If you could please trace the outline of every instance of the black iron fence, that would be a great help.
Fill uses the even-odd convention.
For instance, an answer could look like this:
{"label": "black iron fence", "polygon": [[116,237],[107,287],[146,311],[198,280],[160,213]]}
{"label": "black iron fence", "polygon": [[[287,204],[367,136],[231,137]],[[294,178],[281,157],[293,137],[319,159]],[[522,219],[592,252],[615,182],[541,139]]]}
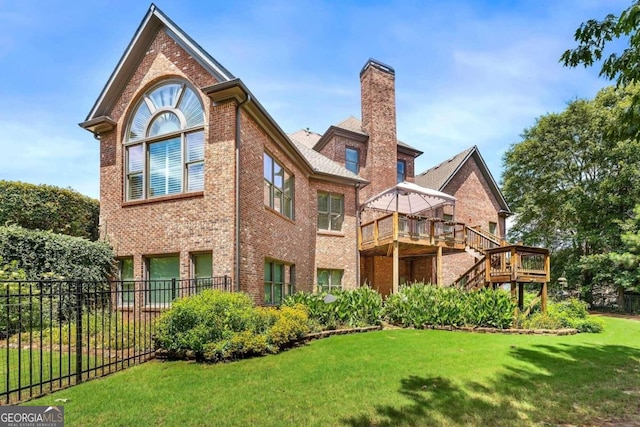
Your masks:
{"label": "black iron fence", "polygon": [[155,351],[154,342],[155,318],[177,298],[195,294],[205,289],[232,291],[231,279],[227,276],[190,280],[90,282],[86,281],[3,281],[0,285],[0,385],[0,402],[7,404],[17,403],[97,377],[104,376],[152,358]]}

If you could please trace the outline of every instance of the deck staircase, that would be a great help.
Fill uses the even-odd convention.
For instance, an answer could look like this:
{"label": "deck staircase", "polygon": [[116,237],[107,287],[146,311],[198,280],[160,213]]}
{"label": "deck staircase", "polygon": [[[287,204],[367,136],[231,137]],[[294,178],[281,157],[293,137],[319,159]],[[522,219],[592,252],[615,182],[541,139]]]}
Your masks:
{"label": "deck staircase", "polygon": [[454,285],[467,291],[471,291],[487,287],[495,287],[508,283],[510,287],[513,298],[517,300],[518,305],[522,310],[524,298],[524,283],[540,283],[541,310],[546,311],[547,284],[550,279],[550,261],[548,249],[525,246],[521,244],[513,245],[481,229],[465,226],[466,246],[465,250],[470,253],[476,252],[483,255],[475,264],[455,281]]}
{"label": "deck staircase", "polygon": [[487,286],[486,275],[486,250],[509,245],[506,241],[478,227],[472,227],[465,225],[466,241],[465,251],[474,257],[477,261],[474,265],[459,277],[454,283],[455,286],[468,290],[475,290]]}

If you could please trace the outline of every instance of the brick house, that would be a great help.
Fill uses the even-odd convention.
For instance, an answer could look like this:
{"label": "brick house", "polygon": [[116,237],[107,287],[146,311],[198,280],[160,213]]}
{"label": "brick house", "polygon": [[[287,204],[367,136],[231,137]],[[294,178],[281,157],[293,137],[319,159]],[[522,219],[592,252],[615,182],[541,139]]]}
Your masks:
{"label": "brick house", "polygon": [[[363,202],[403,181],[427,184],[433,169],[414,178],[414,161],[422,152],[396,139],[395,72],[390,66],[369,59],[360,73],[362,120],[350,117],[321,134],[305,130],[287,135],[242,82],[221,65],[164,14],[152,4],[82,126],[94,134],[100,145],[100,234],[114,246],[122,279],[149,280],[135,286],[154,286],[152,280],[228,276],[236,289],[250,293],[258,304],[275,304],[292,289],[312,291],[316,288],[355,287],[367,282],[386,294],[392,291],[391,282],[422,280],[444,283],[475,260],[460,244],[433,246],[438,237],[455,232],[453,207],[445,204],[429,210],[429,223],[421,216],[395,218],[397,224],[428,224],[441,235],[430,234],[431,247],[389,256],[388,250],[363,250],[362,234],[366,223],[376,222],[390,214],[363,209]],[[504,216],[509,210],[475,146],[464,154],[448,178],[436,188],[457,197],[457,213],[477,224],[504,233]],[[150,301],[162,298],[150,289]],[[447,256],[459,257],[452,263],[444,263]]]}

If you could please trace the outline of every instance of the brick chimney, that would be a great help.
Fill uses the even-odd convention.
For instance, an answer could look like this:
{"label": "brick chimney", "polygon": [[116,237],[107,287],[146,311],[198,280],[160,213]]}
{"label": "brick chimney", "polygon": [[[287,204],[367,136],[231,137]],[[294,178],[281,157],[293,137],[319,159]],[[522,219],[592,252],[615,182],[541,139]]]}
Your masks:
{"label": "brick chimney", "polygon": [[362,128],[369,136],[366,173],[362,175],[372,183],[364,189],[368,198],[397,184],[397,145],[396,122],[395,89],[395,72],[393,68],[373,59],[369,59],[360,72]]}

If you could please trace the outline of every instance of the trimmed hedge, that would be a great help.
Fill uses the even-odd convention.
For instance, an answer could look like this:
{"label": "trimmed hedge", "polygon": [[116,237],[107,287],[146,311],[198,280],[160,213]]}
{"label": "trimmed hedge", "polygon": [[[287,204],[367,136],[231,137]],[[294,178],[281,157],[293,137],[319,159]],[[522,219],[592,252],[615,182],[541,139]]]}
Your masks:
{"label": "trimmed hedge", "polygon": [[113,250],[106,241],[90,241],[86,239],[45,231],[30,230],[14,225],[0,227],[0,256],[7,262],[17,261],[19,268],[25,271],[27,280],[40,279],[46,276],[74,280],[78,279],[86,281],[102,281],[110,277],[114,272],[115,264]]}
{"label": "trimmed hedge", "polygon": [[48,185],[36,185],[28,183],[0,180],[0,226],[14,224],[29,229],[48,231],[96,240],[99,236],[98,226],[99,216],[99,202],[70,189],[65,189]]}
{"label": "trimmed hedge", "polygon": [[303,306],[272,308],[254,307],[251,297],[243,293],[229,293],[216,290],[205,290],[199,294],[176,301],[169,310],[163,313],[158,319],[155,339],[157,348],[178,356],[183,353],[192,352],[199,360],[215,362],[268,354],[278,352],[309,333],[307,312]]}

